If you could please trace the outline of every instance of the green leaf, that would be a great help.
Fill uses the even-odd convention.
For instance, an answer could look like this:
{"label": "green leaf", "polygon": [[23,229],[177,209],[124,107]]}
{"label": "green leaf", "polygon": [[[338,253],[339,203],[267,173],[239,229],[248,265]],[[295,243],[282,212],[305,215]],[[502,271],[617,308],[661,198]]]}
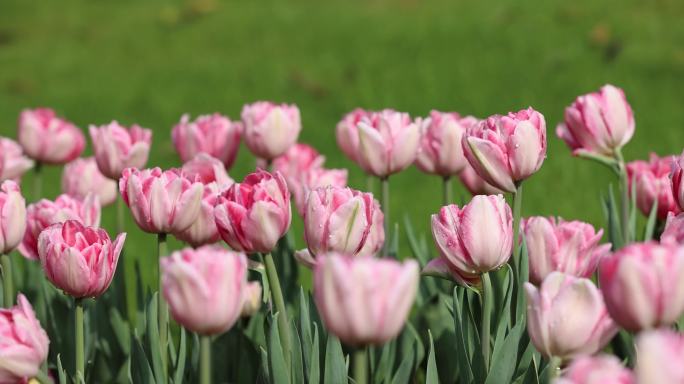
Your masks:
{"label": "green leaf", "polygon": [[429,258],[427,254],[421,249],[419,245],[410,219],[408,215],[404,216],[405,231],[407,238],[409,246],[414,256],[420,263],[421,267],[423,267],[429,262]]}
{"label": "green leaf", "polygon": [[414,327],[410,322],[407,322],[406,327],[407,332],[412,338],[413,343],[415,343],[415,365],[418,366],[423,360],[425,356],[425,347],[422,340],[421,340],[420,336]]}
{"label": "green leaf", "polygon": [[309,369],[308,382],[310,384],[318,384],[320,381],[320,366],[319,362],[320,358],[319,345],[319,338],[317,324],[313,322],[314,328],[313,344],[312,344]]}
{"label": "green leaf", "polygon": [[292,379],[294,383],[304,383],[304,368],[303,363],[301,342],[297,328],[295,324],[294,319],[291,319],[290,324],[292,340],[291,346],[292,350],[292,358],[291,365]]}
{"label": "green leaf", "polygon": [[608,230],[609,238],[614,250],[619,249],[623,246],[624,240],[622,236],[621,225],[619,217],[619,209],[614,196],[612,183],[609,187],[609,192],[607,197],[604,201],[604,212],[606,213],[608,224]]}
{"label": "green leaf", "polygon": [[525,322],[518,319],[517,323],[511,330],[504,340],[500,348],[494,351],[490,368],[485,384],[506,384],[510,383],[515,370],[517,353],[520,339],[524,329]]}
{"label": "green leaf", "polygon": [[392,380],[392,384],[408,384],[414,364],[415,354],[414,348],[410,348],[407,354],[405,354],[403,359],[399,367]]}
{"label": "green leaf", "polygon": [[259,350],[261,357],[262,372],[264,376],[264,381],[265,383],[269,383],[271,382],[270,377],[270,373],[269,364],[270,360],[267,351],[261,346],[259,346]]}
{"label": "green leaf", "polygon": [[187,345],[187,338],[185,329],[182,326],[180,329],[180,340],[178,357],[175,369],[174,378],[173,380],[175,384],[180,384],[183,382],[183,378],[185,370],[187,350],[186,343]]}
{"label": "green leaf", "polygon": [[438,374],[436,362],[434,346],[432,334],[428,328],[429,347],[429,351],[427,367],[426,372],[426,384],[439,384]]}
{"label": "green leaf", "polygon": [[300,287],[299,310],[299,322],[301,333],[302,344],[301,344],[304,361],[304,368],[309,371],[311,362],[310,361],[312,344],[311,329],[311,322],[310,318],[308,294],[305,293],[303,287]]}
{"label": "green leaf", "polygon": [[533,359],[527,369],[525,373],[525,375],[523,379],[522,384],[539,384],[538,369],[536,359]]}
{"label": "green leaf", "polygon": [[456,340],[456,351],[455,355],[460,357],[456,360],[459,367],[459,371],[460,383],[473,383],[474,377],[471,366],[470,356],[466,348],[466,342],[463,327],[464,318],[461,309],[462,302],[464,302],[464,292],[462,289],[459,293],[459,288],[455,286],[453,293],[453,298],[454,320]]}
{"label": "green leaf", "polygon": [[629,225],[629,229],[630,239],[628,239],[628,242],[636,239],[637,210],[636,200],[637,196],[636,187],[636,183],[632,183],[631,187],[630,196],[631,196],[630,203]]}
{"label": "green leaf", "polygon": [[131,350],[131,354],[129,358],[129,379],[132,384],[155,384],[156,382],[151,368],[139,337],[135,331],[133,333],[131,343],[132,348]]}
{"label": "green leaf", "polygon": [[277,321],[279,313],[275,313],[271,318],[268,347],[269,367],[270,376],[272,384],[285,384],[290,383],[290,374],[283,355],[283,350],[281,345]]}
{"label": "green leaf", "polygon": [[392,227],[392,233],[390,239],[388,251],[388,256],[395,259],[397,258],[399,246],[399,229],[398,223],[394,223]]}
{"label": "green leaf", "polygon": [[116,308],[111,308],[109,312],[110,318],[110,324],[119,345],[122,351],[126,355],[130,355],[130,328],[129,324],[125,321],[119,312]]}
{"label": "green leaf", "polygon": [[158,292],[155,292],[152,297],[148,305],[147,314],[147,336],[149,343],[149,349],[151,356],[153,370],[156,381],[162,383],[165,381],[166,375],[163,368],[161,354],[166,352],[161,350],[160,345],[158,322]]}
{"label": "green leaf", "polygon": [[521,235],[522,243],[520,249],[520,264],[518,268],[518,275],[516,279],[515,290],[516,288],[515,297],[516,302],[514,319],[526,318],[526,300],[524,287],[524,283],[529,280],[529,257],[528,248],[525,237]]}
{"label": "green leaf", "polygon": [[67,379],[66,371],[63,368],[61,360],[61,356],[59,353],[57,356],[57,369],[59,384],[68,384]]}
{"label": "green leaf", "polygon": [[395,358],[395,350],[396,342],[397,341],[393,340],[383,346],[381,356],[374,377],[374,383],[381,383],[388,382],[391,378],[392,363],[394,362]]}
{"label": "green leaf", "polygon": [[327,341],[325,357],[324,383],[347,383],[347,378],[346,363],[340,343],[339,339],[330,333],[327,335]]}
{"label": "green leaf", "polygon": [[647,222],[645,228],[643,241],[649,241],[653,239],[655,228],[657,221],[658,201],[659,200],[655,199],[653,205],[649,214]]}

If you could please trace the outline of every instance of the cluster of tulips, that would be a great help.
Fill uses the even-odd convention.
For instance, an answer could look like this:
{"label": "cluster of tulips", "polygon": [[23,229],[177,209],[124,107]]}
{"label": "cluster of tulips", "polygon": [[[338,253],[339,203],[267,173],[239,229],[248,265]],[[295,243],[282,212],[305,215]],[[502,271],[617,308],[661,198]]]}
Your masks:
{"label": "cluster of tulips", "polygon": [[[436,360],[448,360],[458,382],[516,383],[684,383],[684,337],[673,329],[684,312],[684,179],[684,155],[625,163],[620,150],[634,134],[634,116],[622,90],[608,84],[597,92],[580,96],[568,107],[556,133],[580,157],[595,160],[615,171],[622,192],[618,204],[611,194],[605,203],[610,243],[600,244],[603,232],[584,222],[551,217],[521,217],[523,183],[542,167],[547,151],[545,116],[531,108],[483,119],[434,111],[426,118],[411,119],[406,112],[353,110],[335,127],[339,149],[370,176],[380,179],[382,206],[372,193],[347,187],[347,170],[325,168],[325,159],[312,147],[297,142],[301,126],[298,107],[261,101],[244,107],[239,123],[217,113],[192,120],[185,114],[170,133],[183,167],[170,169],[146,168],[153,135],[149,129],[112,123],[89,128],[94,157],[80,158],[87,141],[79,128],[48,109],[24,110],[19,117],[18,142],[0,137],[0,251],[2,255],[3,307],[0,311],[0,383],[53,380],[53,361],[46,370],[49,340],[25,295],[15,295],[10,254],[15,248],[27,259],[39,262],[46,279],[73,300],[75,351],[58,351],[76,356],[71,377],[77,382],[97,382],[85,355],[84,300],[101,297],[110,287],[123,251],[125,206],[140,230],[156,235],[159,260],[158,316],[159,372],[155,363],[155,382],[169,382],[170,315],[178,325],[201,336],[199,383],[211,383],[211,342],[244,318],[268,311],[278,343],[262,347],[270,382],[319,382],[317,361],[302,352],[283,292],[273,253],[291,227],[291,199],[303,223],[306,248],[291,255],[313,274],[313,298],[324,329],[354,353],[351,374],[355,383],[366,384],[377,362],[370,350],[390,343],[402,332],[424,284],[453,295],[453,303],[436,302],[454,315],[452,354],[446,356],[431,354],[423,374],[427,383],[437,383]],[[432,237],[439,256],[430,260],[399,256],[390,238],[395,226],[389,215],[389,177],[414,164],[423,172],[441,177],[444,205],[431,219]],[[64,164],[61,195],[54,200],[41,199],[41,167]],[[257,159],[257,169],[238,184],[228,175],[242,140]],[[114,240],[100,227],[101,205],[119,205],[119,234]],[[466,205],[452,205],[451,186],[455,175],[474,196]],[[34,202],[27,206],[19,186],[23,173],[34,169]],[[140,250],[127,249],[123,260],[126,285],[134,284],[134,265],[128,259]],[[643,240],[636,235],[636,207],[648,218]],[[347,381],[348,360],[340,377],[325,367],[329,382]],[[168,254],[168,234],[188,246]],[[307,379],[298,377],[293,368],[305,356]],[[249,281],[250,271],[263,271],[261,280]],[[409,376],[396,373],[393,383]]]}

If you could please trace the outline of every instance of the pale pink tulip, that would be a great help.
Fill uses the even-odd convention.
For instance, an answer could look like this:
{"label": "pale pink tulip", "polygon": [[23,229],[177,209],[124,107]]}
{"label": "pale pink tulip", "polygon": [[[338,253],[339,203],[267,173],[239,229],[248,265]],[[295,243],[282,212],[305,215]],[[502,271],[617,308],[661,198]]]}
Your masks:
{"label": "pale pink tulip", "polygon": [[672,191],[674,198],[678,205],[681,210],[684,210],[684,151],[680,156],[673,161],[672,166],[671,175]]}
{"label": "pale pink tulip", "polygon": [[684,213],[682,213],[675,215],[671,211],[667,219],[665,227],[660,239],[661,243],[664,243],[684,245]]}
{"label": "pale pink tulip", "polygon": [[89,193],[98,196],[100,203],[104,206],[114,203],[118,195],[117,182],[104,176],[100,171],[94,158],[90,157],[87,158],[79,158],[65,165],[62,174],[61,184],[63,193],[83,200]]}
{"label": "pale pink tulip", "polygon": [[253,315],[258,312],[261,306],[262,296],[262,287],[260,283],[255,281],[256,282],[248,282],[245,290],[243,302],[240,317],[249,317]]}
{"label": "pale pink tulip", "polygon": [[636,384],[635,376],[629,369],[622,365],[619,359],[611,355],[599,355],[594,357],[590,356],[582,356],[573,361],[564,372],[562,378],[553,381],[553,384]]}
{"label": "pale pink tulip", "polygon": [[202,153],[191,160],[183,164],[181,169],[183,176],[192,181],[199,182],[206,185],[209,184],[216,184],[219,190],[224,190],[234,184],[234,180],[227,173],[222,162],[216,158],[206,154]]}
{"label": "pale pink tulip", "polygon": [[402,263],[392,259],[355,258],[332,253],[321,257],[314,270],[314,299],[326,329],[337,337],[345,344],[354,346],[381,345],[396,337],[403,327],[416,297],[419,279],[419,266],[415,260],[408,260]]}
{"label": "pale pink tulip", "polygon": [[468,163],[458,175],[459,179],[466,189],[470,192],[472,196],[481,195],[490,195],[503,194],[503,191],[491,185],[478,175],[469,163]]}
{"label": "pale pink tulip", "polygon": [[26,109],[21,112],[19,119],[18,140],[26,155],[39,162],[49,164],[63,164],[71,161],[79,157],[85,146],[85,138],[80,129],[70,122],[57,116],[53,110],[48,108],[38,108],[34,110]]}
{"label": "pale pink tulip", "polygon": [[121,125],[117,121],[113,121],[107,125],[97,126],[91,125],[89,128],[91,139],[93,143],[94,155],[100,170],[106,177],[117,180],[121,177],[125,168],[141,168],[145,166],[147,162],[151,144],[152,136],[152,131],[141,127],[135,124],[128,128]]}
{"label": "pale pink tulip", "polygon": [[180,122],[172,129],[172,141],[180,158],[184,163],[193,160],[199,153],[205,153],[221,161],[228,170],[233,164],[238,152],[242,130],[242,123],[231,121],[228,117],[214,112],[215,114],[198,116],[195,121],[190,121],[190,117],[187,113],[182,116]]}
{"label": "pale pink tulip", "polygon": [[632,190],[636,190],[636,201],[638,209],[645,215],[649,215],[655,202],[657,201],[657,217],[662,220],[666,219],[669,212],[673,212],[677,213],[680,211],[672,192],[670,177],[669,177],[674,157],[670,156],[660,158],[655,154],[651,152],[649,162],[639,160],[628,163],[626,167],[628,178],[630,195]]}
{"label": "pale pink tulip", "polygon": [[24,156],[23,151],[20,145],[14,141],[8,138],[0,137],[0,181],[7,180],[13,180],[18,181],[25,172],[33,167],[34,163],[30,158]]}
{"label": "pale pink tulip", "polygon": [[583,278],[579,278],[560,272],[551,272],[544,280],[539,288],[529,283],[524,283],[527,299],[527,328],[531,341],[539,352],[547,358],[556,357],[567,360],[583,355],[592,354],[603,348],[619,329],[609,315],[601,293],[591,280]]}
{"label": "pale pink tulip", "polygon": [[215,335],[223,333],[233,326],[240,317],[247,288],[247,259],[245,254],[235,252],[216,246],[205,246],[197,249],[186,248],[160,260],[162,279],[163,295],[168,303],[173,318],[186,329],[204,335]]}
{"label": "pale pink tulip", "polygon": [[304,174],[312,170],[317,169],[322,167],[325,161],[325,157],[321,155],[316,149],[306,144],[298,143],[291,147],[282,155],[273,160],[273,171],[281,173],[285,179],[292,193],[294,193],[295,186]]}
{"label": "pale pink tulip", "polygon": [[27,212],[24,199],[21,193],[19,186],[13,181],[9,180],[4,180],[0,186],[0,255],[9,253],[19,245],[23,238],[27,224]]}
{"label": "pale pink tulip", "polygon": [[638,384],[680,384],[684,383],[684,366],[681,361],[684,361],[684,335],[669,329],[661,329],[643,332],[637,337],[636,346],[637,363],[635,369]]}
{"label": "pale pink tulip", "polygon": [[262,101],[244,105],[241,115],[245,130],[243,134],[246,145],[253,154],[262,159],[271,160],[285,153],[290,147],[296,143],[301,130],[300,113],[296,105],[280,104]]}
{"label": "pale pink tulip", "polygon": [[429,261],[422,270],[421,274],[425,276],[431,276],[451,280],[463,286],[481,286],[481,276],[476,274],[475,275],[465,274],[454,267],[443,257],[438,257]]}
{"label": "pale pink tulip", "polygon": [[292,181],[290,188],[298,213],[303,217],[306,210],[306,204],[309,193],[314,189],[328,186],[339,187],[345,187],[347,184],[347,179],[348,173],[346,169],[328,169],[320,167],[309,170],[300,175],[298,179]]}
{"label": "pale pink tulip", "polygon": [[471,116],[462,117],[456,112],[441,112],[433,110],[428,118],[421,121],[421,140],[415,164],[422,172],[439,175],[446,178],[456,175],[462,171],[468,163],[463,153],[461,142],[466,130],[479,121]]}
{"label": "pale pink tulip", "polygon": [[359,142],[358,125],[363,119],[370,119],[373,112],[364,110],[365,109],[357,108],[344,116],[342,120],[336,125],[336,137],[338,146],[347,157],[351,160],[357,162],[357,158]]}
{"label": "pale pink tulip", "polygon": [[539,170],[546,156],[546,123],[543,115],[530,107],[504,116],[494,115],[468,128],[462,140],[462,147],[466,157],[479,176],[493,186],[508,192],[514,192],[517,184],[521,182]]}

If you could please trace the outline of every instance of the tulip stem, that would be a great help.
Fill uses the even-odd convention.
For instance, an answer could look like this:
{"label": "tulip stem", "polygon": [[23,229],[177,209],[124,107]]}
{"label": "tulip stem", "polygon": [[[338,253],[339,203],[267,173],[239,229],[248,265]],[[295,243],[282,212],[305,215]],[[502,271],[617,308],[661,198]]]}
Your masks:
{"label": "tulip stem", "polygon": [[76,366],[76,378],[82,377],[85,381],[85,358],[84,321],[84,315],[83,298],[75,298],[75,328]]}
{"label": "tulip stem", "polygon": [[367,368],[368,370],[367,361],[367,350],[365,347],[361,347],[354,352],[354,380],[356,384],[367,384],[368,379],[368,375]]}
{"label": "tulip stem", "polygon": [[200,384],[209,384],[211,381],[211,337],[206,335],[200,337],[200,344]]}
{"label": "tulip stem", "polygon": [[452,186],[451,177],[446,175],[443,179],[443,206],[448,206],[452,201]]}
{"label": "tulip stem", "polygon": [[627,244],[632,241],[630,240],[629,223],[630,205],[629,188],[628,177],[623,156],[619,148],[615,150],[615,156],[617,163],[617,167],[620,180],[621,198],[621,216],[622,226],[621,226],[623,238],[623,244]]}
{"label": "tulip stem", "polygon": [[4,296],[3,304],[5,308],[10,308],[13,304],[13,297],[14,293],[13,290],[12,268],[10,256],[9,254],[2,254],[0,258],[2,270],[3,286],[3,298]]}
{"label": "tulip stem", "polygon": [[40,200],[42,196],[42,162],[36,161],[34,168],[34,177],[33,184],[34,201]]}
{"label": "tulip stem", "polygon": [[519,183],[516,188],[516,192],[513,193],[513,254],[514,266],[518,271],[519,265],[519,253],[518,255],[520,225],[521,215],[521,211],[523,195],[523,188],[522,183]]}
{"label": "tulip stem", "polygon": [[[135,327],[136,323],[137,306],[135,272],[135,266],[134,259],[125,256],[125,244],[124,244],[121,251],[120,258],[123,262],[123,276],[125,284],[124,288],[125,292],[126,306],[129,324],[131,327]],[[123,233],[125,228],[125,203],[122,196],[119,195],[116,202],[117,206],[117,227],[118,233]]]}
{"label": "tulip stem", "polygon": [[54,382],[46,373],[41,370],[39,370],[35,377],[35,379],[37,379],[40,384],[53,384]]}
{"label": "tulip stem", "polygon": [[[162,295],[162,286],[161,263],[158,263],[159,269],[158,274],[159,286],[158,309],[159,331],[160,350],[161,356],[163,373],[165,376],[163,381],[165,382],[167,373],[167,363],[168,359],[167,354],[168,350],[167,346],[168,332],[168,306]],[[166,233],[159,233],[157,237],[159,259],[160,259],[168,254],[167,246]]]}
{"label": "tulip stem", "polygon": [[287,314],[286,307],[281,288],[276,267],[272,255],[266,252],[263,256],[268,281],[272,294],[273,301],[279,314],[278,319],[278,324],[280,337],[284,354],[285,362],[286,367],[290,368],[291,355],[289,322]]}
{"label": "tulip stem", "polygon": [[374,177],[370,175],[367,175],[366,178],[366,186],[367,192],[372,193],[373,193],[374,187]]}
{"label": "tulip stem", "polygon": [[547,369],[549,374],[545,376],[550,380],[550,381],[558,377],[560,373],[560,367],[561,359],[558,357],[551,357],[549,361]]}
{"label": "tulip stem", "polygon": [[385,239],[382,250],[382,256],[389,257],[389,246],[392,240],[392,237],[390,231],[391,227],[390,212],[390,197],[389,178],[385,177],[381,178],[382,194],[382,207],[384,215],[384,225]]}
{"label": "tulip stem", "polygon": [[481,334],[482,352],[486,372],[489,372],[490,352],[491,315],[493,306],[494,292],[493,293],[489,272],[484,272],[481,277],[482,283],[482,327]]}

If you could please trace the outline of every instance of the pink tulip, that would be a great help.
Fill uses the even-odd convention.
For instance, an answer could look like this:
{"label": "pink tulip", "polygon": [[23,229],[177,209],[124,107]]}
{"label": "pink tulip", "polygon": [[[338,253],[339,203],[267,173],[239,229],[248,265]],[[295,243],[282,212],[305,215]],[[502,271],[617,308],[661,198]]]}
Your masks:
{"label": "pink tulip", "polygon": [[628,176],[630,193],[635,188],[637,206],[644,215],[649,215],[654,203],[657,201],[657,216],[660,220],[667,218],[668,212],[673,212],[677,213],[680,211],[674,198],[672,191],[670,177],[670,172],[674,158],[671,156],[660,158],[655,154],[651,153],[649,162],[639,160],[628,163],[626,167]]}
{"label": "pink tulip", "polygon": [[234,184],[234,180],[227,173],[222,162],[218,159],[203,153],[201,153],[193,159],[183,164],[181,170],[184,177],[192,181],[199,182],[206,185],[209,184],[216,184],[220,190],[226,189]]}
{"label": "pink tulip", "polygon": [[596,232],[594,228],[589,224],[578,221],[565,221],[561,219],[538,217],[531,217],[522,221],[522,231],[527,245],[529,261],[529,281],[538,286],[551,271],[559,271],[579,277],[589,278],[596,270],[599,260],[608,254],[611,248],[610,244],[598,245],[603,233],[602,229]]}
{"label": "pink tulip", "polygon": [[611,85],[605,85],[597,92],[579,96],[570,106],[565,109],[565,122],[558,125],[556,129],[557,136],[566,142],[575,155],[585,152],[611,156],[629,141],[633,135],[635,127],[633,112],[627,101],[623,90]]}
{"label": "pink tulip", "polygon": [[78,199],[65,194],[62,194],[53,201],[42,199],[36,203],[30,204],[27,208],[27,224],[25,233],[21,243],[18,249],[23,256],[29,259],[36,260],[39,258],[38,249],[38,237],[43,230],[54,224],[63,222],[69,220],[79,220],[83,225],[96,227],[100,225],[101,210],[99,199],[94,195],[89,195],[83,200]]}
{"label": "pink tulip", "polygon": [[633,244],[621,249],[612,255],[603,259],[599,265],[599,282],[610,314],[620,326],[630,331],[636,331],[675,323],[684,312],[684,248],[673,245],[660,245],[654,242]]}
{"label": "pink tulip", "polygon": [[13,181],[7,180],[0,183],[0,255],[7,254],[19,245],[26,231],[27,213],[24,199],[22,195],[19,186]]}
{"label": "pink tulip", "polygon": [[277,242],[288,230],[291,220],[290,195],[285,181],[280,173],[271,174],[262,170],[258,170],[246,177],[242,183],[237,183],[221,194],[214,211],[215,220],[221,237],[232,249],[249,253],[268,253],[274,248]]}
{"label": "pink tulip", "polygon": [[471,116],[463,117],[454,112],[441,112],[433,110],[428,118],[422,120],[420,126],[422,135],[416,161],[416,166],[425,173],[434,174],[447,178],[458,174],[465,168],[467,161],[463,153],[461,142],[467,128],[477,123],[477,119]]}
{"label": "pink tulip", "polygon": [[384,344],[397,336],[403,327],[416,297],[419,279],[419,266],[415,260],[408,260],[402,263],[394,260],[370,258],[354,258],[332,253],[321,257],[314,270],[314,299],[326,329],[348,345],[360,346]]}
{"label": "pink tulip", "polygon": [[98,297],[106,291],[110,284],[115,273],[119,257],[126,237],[125,233],[119,234],[113,243],[105,230],[95,227],[86,227],[77,220],[68,220],[63,223],[53,225],[45,229],[40,235],[38,241],[38,251],[42,267],[48,280],[57,288],[76,298],[93,297]]}
{"label": "pink tulip", "polygon": [[356,161],[365,172],[381,178],[385,178],[406,168],[413,163],[417,155],[420,136],[418,124],[412,120],[407,113],[403,113],[388,109],[385,109],[361,120],[358,125],[358,148],[356,156]]}
{"label": "pink tulip", "polygon": [[268,160],[273,159],[285,153],[297,140],[301,130],[300,113],[296,105],[280,104],[262,101],[244,106],[241,114],[244,127],[244,138],[246,146],[258,157]]}
{"label": "pink tulip", "polygon": [[526,179],[539,170],[546,156],[546,126],[544,116],[530,107],[530,108],[503,116],[497,115],[492,116],[468,128],[462,140],[463,151],[470,164],[475,170],[479,176],[493,186],[508,192],[515,192],[516,184]]}
{"label": "pink tulip", "polygon": [[673,161],[672,165],[671,176],[672,190],[674,198],[678,205],[681,210],[684,210],[684,152],[680,156]]}
{"label": "pink tulip", "polygon": [[684,383],[684,366],[681,361],[684,361],[684,335],[669,329],[661,329],[641,333],[638,337],[636,342],[637,360],[635,371],[637,378],[639,384],[680,384]]}
{"label": "pink tulip", "polygon": [[110,205],[116,200],[118,193],[116,181],[110,179],[101,174],[94,158],[90,157],[87,158],[79,158],[65,165],[62,174],[62,192],[79,199],[84,199],[89,193],[98,196],[100,203],[104,206]]}
{"label": "pink tulip", "polygon": [[204,153],[218,159],[229,169],[234,162],[238,152],[243,125],[239,122],[233,122],[229,118],[217,113],[210,115],[201,115],[194,121],[190,121],[190,117],[187,113],[182,116],[180,122],[172,129],[172,140],[181,161],[186,162],[190,161],[200,153]]}
{"label": "pink tulip", "polygon": [[160,260],[162,279],[163,295],[168,303],[173,318],[186,329],[205,335],[214,335],[223,333],[233,326],[240,316],[247,289],[247,257],[242,253],[233,252],[217,246],[206,246],[196,249],[186,248]]}
{"label": "pink tulip", "polygon": [[241,310],[240,317],[249,317],[257,313],[261,306],[262,296],[262,285],[258,282],[248,282],[245,288],[244,299]]}
{"label": "pink tulip", "polygon": [[661,243],[667,244],[665,243],[684,245],[684,213],[674,215],[674,213],[670,212],[667,219],[665,227],[660,239]]}
{"label": "pink tulip", "polygon": [[342,120],[336,125],[336,134],[337,144],[345,155],[351,160],[357,162],[357,158],[359,142],[358,125],[362,120],[366,119],[370,120],[371,116],[373,112],[364,110],[360,108],[356,108],[344,116]]}
{"label": "pink tulip", "polygon": [[189,228],[197,219],[200,213],[204,186],[199,182],[187,179],[177,168],[163,171],[159,168],[140,170],[133,168],[126,168],[119,182],[120,192],[124,201],[129,207],[135,221],[142,230],[149,233],[179,233]]}
{"label": "pink tulip", "polygon": [[467,163],[462,171],[458,175],[461,182],[470,193],[472,196],[481,195],[490,195],[503,194],[504,191],[492,186],[479,176],[469,163]]}
{"label": "pink tulip", "polygon": [[109,178],[117,180],[121,177],[125,168],[141,168],[145,166],[147,162],[152,138],[152,131],[141,127],[135,124],[128,128],[121,125],[113,120],[110,124],[97,127],[92,124],[89,128],[90,134],[93,145],[95,158],[99,168],[102,173]]}
{"label": "pink tulip", "polygon": [[551,272],[544,280],[539,288],[529,283],[525,283],[528,309],[527,328],[531,341],[539,352],[546,357],[557,357],[565,360],[572,359],[581,355],[592,354],[603,348],[614,335],[618,329],[608,313],[601,293],[590,279],[579,278],[559,272]]}
{"label": "pink tulip", "polygon": [[451,280],[463,286],[481,286],[481,279],[480,275],[475,275],[465,274],[454,267],[443,257],[438,257],[429,261],[422,270],[421,274],[425,276],[431,276]]}
{"label": "pink tulip", "polygon": [[71,161],[80,156],[85,146],[85,139],[80,129],[70,122],[58,117],[52,109],[44,108],[39,108],[34,110],[26,109],[21,112],[19,119],[18,141],[24,149],[24,153],[38,162],[50,164],[63,164]]}
{"label": "pink tulip", "polygon": [[619,359],[611,355],[599,355],[594,357],[588,356],[583,356],[573,361],[563,374],[562,378],[554,381],[553,384],[636,384],[634,374],[627,368],[622,365]]}
{"label": "pink tulip", "polygon": [[325,160],[324,156],[320,155],[316,149],[306,144],[298,143],[291,147],[282,155],[273,160],[273,170],[281,173],[285,179],[291,192],[303,175],[308,172],[322,167]]}
{"label": "pink tulip", "polygon": [[309,193],[314,189],[328,186],[339,187],[345,187],[347,184],[347,178],[348,174],[346,169],[337,169],[315,168],[301,174],[297,180],[293,180],[290,187],[297,211],[303,217],[305,213],[307,200]]}
{"label": "pink tulip", "polygon": [[37,375],[48,356],[49,341],[47,334],[41,326],[35,315],[33,308],[24,295],[20,294],[17,297],[17,305],[11,308],[0,308],[0,383],[23,383]]}
{"label": "pink tulip", "polygon": [[0,137],[0,181],[7,180],[13,180],[18,181],[25,172],[33,167],[34,162],[23,154],[23,151],[20,145],[11,139]]}
{"label": "pink tulip", "polygon": [[511,210],[502,195],[482,196],[474,196],[470,203],[460,208],[456,205],[450,205],[442,207],[439,213],[431,216],[433,238],[441,255],[450,266],[465,275],[470,276],[494,270],[506,263],[511,256],[513,239],[512,220]]}

